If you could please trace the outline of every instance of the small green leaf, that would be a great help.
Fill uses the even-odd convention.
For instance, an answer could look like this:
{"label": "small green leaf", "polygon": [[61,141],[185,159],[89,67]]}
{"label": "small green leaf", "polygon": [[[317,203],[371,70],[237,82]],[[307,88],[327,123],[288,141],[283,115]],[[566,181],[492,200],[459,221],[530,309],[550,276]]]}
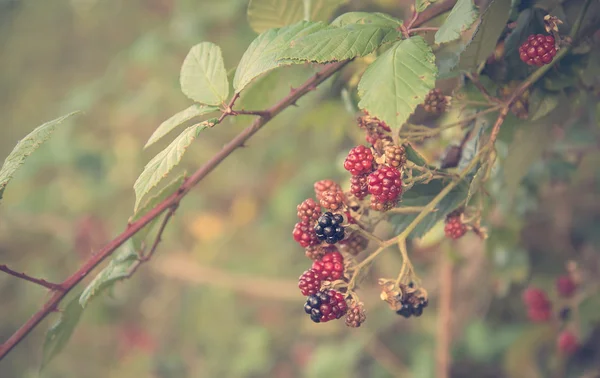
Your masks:
{"label": "small green leaf", "polygon": [[419,104],[423,102],[426,95],[435,85],[437,70],[435,63],[435,58],[430,47],[421,36],[415,36],[408,39],[398,42],[373,62],[364,73],[358,85],[358,91],[361,98],[359,107],[366,110],[372,115],[378,117],[396,130],[400,129]]}
{"label": "small green leaf", "polygon": [[465,206],[468,205],[473,195],[478,192],[481,187],[483,183],[484,178],[488,169],[488,163],[486,160],[477,170],[469,186],[467,197],[465,202]]}
{"label": "small green leaf", "polygon": [[23,139],[19,141],[15,147],[5,160],[2,167],[0,169],[0,198],[1,200],[6,187],[19,167],[24,163],[25,159],[33,153],[36,149],[40,147],[42,143],[48,140],[56,127],[66,119],[79,112],[73,112],[43,124],[36,128]]}
{"label": "small green leaf", "polygon": [[359,24],[377,26],[391,28],[397,28],[402,25],[402,21],[383,13],[375,12],[349,12],[341,15],[331,22],[331,26],[342,27],[351,24]]}
{"label": "small green leaf", "polygon": [[291,47],[281,53],[282,57],[288,59],[317,62],[321,63],[349,59],[359,56],[364,56],[372,52],[383,44],[395,41],[400,38],[400,34],[393,28],[383,28],[377,25],[363,24],[348,24],[342,27],[331,27],[306,36],[291,42]]}
{"label": "small green leaf", "polygon": [[213,106],[206,106],[198,104],[194,104],[186,109],[177,113],[162,123],[153,133],[144,147],[146,148],[153,144],[178,126],[193,118],[218,110],[218,108]]}
{"label": "small green leaf", "polygon": [[43,347],[43,353],[41,369],[43,369],[49,364],[52,359],[64,349],[81,317],[83,309],[79,303],[78,299],[80,295],[78,294],[68,302],[67,306],[62,310],[58,321],[50,327],[46,335]]}
{"label": "small green leaf", "polygon": [[258,36],[250,45],[242,57],[237,68],[233,82],[235,92],[239,93],[256,77],[273,69],[282,66],[296,63],[303,63],[289,60],[284,60],[281,53],[288,47],[291,41],[311,34],[328,27],[323,22],[313,22],[301,21],[297,23],[277,29],[270,29]]}
{"label": "small green leaf", "polygon": [[292,0],[250,0],[247,11],[248,21],[252,29],[258,33],[262,33],[271,28],[278,28],[293,24],[302,20],[309,21],[327,21],[338,7],[349,0],[312,0],[308,1]]}
{"label": "small green leaf", "polygon": [[[129,220],[129,224],[136,221],[177,190],[183,183],[186,176],[184,172],[163,188],[155,195],[147,200],[135,213]],[[147,236],[158,221],[157,217],[139,231],[132,237],[133,247],[135,251],[140,251]]]}
{"label": "small green leaf", "polygon": [[[457,167],[459,171],[462,171],[468,167],[471,163],[478,153],[481,146],[480,142],[483,135],[490,123],[484,118],[479,118],[471,122],[473,129],[471,132],[471,136],[467,142],[463,146],[461,156]],[[478,168],[474,168],[475,171]]]}
{"label": "small green leaf", "polygon": [[84,309],[89,302],[89,301],[101,293],[106,289],[113,286],[118,281],[128,277],[131,268],[134,262],[138,260],[138,255],[132,244],[131,240],[122,247],[115,255],[110,262],[88,285],[84,290],[79,297],[79,305]]}
{"label": "small green leaf", "polygon": [[559,99],[560,95],[558,94],[546,92],[540,89],[535,89],[532,94],[529,103],[529,113],[530,115],[529,120],[534,121],[539,119],[545,116],[556,108],[559,103]]}
{"label": "small green leaf", "polygon": [[425,158],[417,151],[414,149],[410,143],[406,143],[402,146],[404,146],[407,159],[408,160],[419,166],[427,166],[427,162]]}
{"label": "small green leaf", "polygon": [[498,39],[505,28],[511,11],[511,0],[492,0],[490,4],[484,13],[471,41],[466,47],[461,56],[459,67],[463,70],[470,71],[484,62],[495,49]]}
{"label": "small green leaf", "polygon": [[227,98],[229,94],[229,85],[223,60],[221,50],[217,45],[209,42],[204,42],[195,46],[190,50],[181,67],[180,80],[181,89],[186,96],[195,101],[203,104],[214,105],[218,105],[224,102]]}
{"label": "small green leaf", "polygon": [[143,197],[163,179],[181,160],[185,151],[202,130],[213,126],[218,119],[214,118],[189,127],[184,131],[166,148],[154,157],[145,167],[143,171],[134,184],[134,189],[136,196],[134,211],[137,211],[139,205]]}
{"label": "small green leaf", "polygon": [[448,17],[436,33],[435,36],[435,43],[438,44],[446,43],[460,38],[462,32],[466,31],[474,22],[477,19],[478,13],[474,5],[472,0],[458,0],[454,6]]}
{"label": "small green leaf", "polygon": [[[439,221],[445,218],[447,214],[455,210],[466,199],[468,192],[469,181],[465,180],[457,185],[438,205],[435,211],[428,214],[417,226],[410,236],[413,237],[420,237],[426,234]],[[402,201],[399,207],[413,207],[411,206],[421,207],[425,206],[449,184],[450,180],[434,180],[427,184],[420,183],[416,184],[402,196]],[[398,214],[390,216],[390,223],[393,224],[395,233],[400,233],[416,218],[417,214]]]}

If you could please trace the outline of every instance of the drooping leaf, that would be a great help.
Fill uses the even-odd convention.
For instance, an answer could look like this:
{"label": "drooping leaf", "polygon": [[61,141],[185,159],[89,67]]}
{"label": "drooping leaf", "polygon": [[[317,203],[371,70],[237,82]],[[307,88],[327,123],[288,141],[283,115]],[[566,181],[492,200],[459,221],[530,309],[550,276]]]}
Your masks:
{"label": "drooping leaf", "polygon": [[217,45],[209,42],[203,42],[192,47],[185,59],[181,67],[180,80],[181,89],[186,96],[195,101],[203,104],[212,105],[218,105],[224,102],[227,98],[229,94],[229,85],[223,60],[221,50]]}
{"label": "drooping leaf", "polygon": [[361,98],[359,104],[360,108],[368,111],[372,115],[384,121],[396,130],[402,126],[418,105],[422,103],[428,92],[434,87],[437,71],[435,63],[435,58],[430,47],[421,36],[415,36],[408,39],[398,42],[373,62],[364,73],[358,85],[358,91]]}
{"label": "drooping leaf", "polygon": [[153,133],[144,147],[146,148],[153,144],[171,131],[185,122],[193,118],[218,110],[218,108],[213,106],[204,106],[199,104],[195,104],[174,115],[162,123]]}
{"label": "drooping leaf", "polygon": [[46,334],[43,346],[43,352],[41,369],[43,369],[50,363],[52,359],[64,349],[80,319],[83,309],[79,303],[78,299],[81,294],[78,294],[68,302],[67,306],[62,310],[58,321],[50,327]]}
{"label": "drooping leaf", "polygon": [[[173,180],[156,194],[147,200],[135,213],[129,220],[130,223],[136,221],[177,190],[181,185],[186,177],[186,173],[183,173]],[[140,251],[147,236],[158,221],[158,217],[154,219],[132,237],[133,247],[135,251]]]}
{"label": "drooping leaf", "polygon": [[143,197],[163,179],[180,161],[187,148],[198,135],[203,130],[214,125],[218,119],[214,118],[189,127],[184,131],[167,147],[153,158],[145,167],[143,171],[134,184],[134,189],[136,196],[134,211],[137,211],[139,205]]}
{"label": "drooping leaf", "polygon": [[461,55],[459,66],[461,69],[469,71],[477,67],[488,58],[495,48],[499,37],[506,26],[510,14],[511,6],[511,0],[492,0],[490,4],[482,16],[481,21],[477,27],[472,39]]}
{"label": "drooping leaf", "polygon": [[532,92],[531,97],[529,101],[529,120],[534,121],[539,119],[545,116],[553,110],[559,103],[560,94],[547,92],[540,89],[537,89]]}
{"label": "drooping leaf", "polygon": [[448,17],[436,33],[435,36],[435,43],[440,44],[449,42],[460,38],[462,32],[466,31],[474,22],[477,19],[478,13],[474,5],[472,0],[458,0],[454,6]]}
{"label": "drooping leaf", "polygon": [[346,0],[311,0],[307,1],[293,0],[250,0],[247,13],[248,17],[248,21],[253,30],[260,33],[272,28],[279,28],[285,26],[290,25],[302,20],[309,21],[327,21],[338,7],[348,1]]}
{"label": "drooping leaf", "polygon": [[368,25],[392,28],[397,28],[402,25],[402,21],[383,13],[375,12],[349,12],[341,15],[331,22],[331,26],[342,27],[351,24],[357,24]]}
{"label": "drooping leaf", "polygon": [[0,198],[1,200],[6,187],[19,167],[24,163],[25,159],[33,153],[43,143],[50,138],[51,135],[59,124],[60,124],[66,119],[79,112],[73,112],[43,124],[36,128],[24,138],[20,140],[6,159],[0,169]]}
{"label": "drooping leaf", "polygon": [[[436,207],[436,211],[430,213],[421,221],[410,235],[410,237],[421,237],[428,231],[435,226],[437,222],[445,218],[447,214],[456,209],[466,198],[468,192],[469,180],[464,180],[455,187]],[[410,207],[414,206],[421,207],[425,206],[449,184],[451,180],[434,180],[427,184],[420,183],[416,184],[402,196],[402,201],[399,207]],[[416,218],[417,214],[397,214],[390,217],[390,223],[393,224],[395,233],[399,234]]]}
{"label": "drooping leaf", "polygon": [[130,241],[123,246],[115,255],[109,263],[88,285],[83,291],[79,297],[79,305],[84,309],[91,299],[102,293],[102,291],[112,286],[118,281],[127,278],[131,267],[138,258],[138,254]]}
{"label": "drooping leaf", "polygon": [[328,27],[323,22],[315,22],[301,21],[297,23],[277,29],[270,29],[258,36],[250,45],[242,57],[237,68],[233,82],[234,90],[238,93],[254,79],[260,75],[277,67],[297,63],[303,63],[289,60],[284,60],[282,53],[289,45],[291,41],[311,34]]}
{"label": "drooping leaf", "polygon": [[372,52],[383,44],[395,41],[400,38],[400,33],[393,28],[367,24],[348,24],[342,27],[329,27],[293,41],[290,48],[281,53],[281,56],[286,59],[317,62],[321,63],[349,59],[359,56],[364,56]]}

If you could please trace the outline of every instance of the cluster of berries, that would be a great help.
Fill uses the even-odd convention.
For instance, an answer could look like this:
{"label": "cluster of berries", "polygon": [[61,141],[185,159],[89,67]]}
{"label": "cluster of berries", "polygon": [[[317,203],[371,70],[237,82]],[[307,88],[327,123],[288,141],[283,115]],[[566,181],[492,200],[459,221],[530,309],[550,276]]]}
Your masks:
{"label": "cluster of berries", "polygon": [[394,281],[391,280],[381,279],[379,283],[382,287],[382,291],[380,296],[382,300],[386,301],[390,307],[399,315],[409,319],[412,316],[418,317],[422,315],[423,311],[428,305],[428,299],[427,292],[422,288],[416,288],[412,282],[407,285],[401,283],[397,285]]}
{"label": "cluster of berries", "polygon": [[[544,290],[534,287],[529,287],[523,292],[522,299],[527,309],[528,318],[533,322],[541,323],[553,320],[553,304]],[[573,354],[579,347],[579,342],[577,337],[573,331],[563,326],[557,338],[557,347],[560,352],[564,354]],[[556,278],[556,291],[561,300],[567,300],[573,296],[577,290],[577,283],[569,276],[566,275]],[[567,306],[562,306],[555,319],[564,324],[568,322],[571,309]]]}
{"label": "cluster of berries", "polygon": [[[297,214],[300,221],[294,226],[293,237],[305,250],[306,256],[313,260],[312,267],[300,276],[298,284],[300,291],[307,299],[304,307],[305,311],[314,322],[321,323],[340,318],[347,313],[346,323],[352,326],[358,326],[357,321],[363,322],[365,317],[361,306],[357,315],[357,306],[353,306],[348,314],[348,305],[345,294],[335,290],[324,288],[322,284],[326,281],[346,280],[344,273],[344,259],[337,246],[350,255],[356,254],[366,247],[367,241],[360,235],[347,235],[345,225],[354,221],[346,204],[346,198],[339,185],[330,180],[322,180],[314,184],[317,201],[311,198],[304,201],[297,207]],[[329,211],[323,213],[322,207]]]}
{"label": "cluster of berries", "polygon": [[449,104],[449,97],[443,95],[442,91],[437,88],[433,88],[426,96],[423,105],[424,110],[429,113],[431,113],[438,116],[445,112]]}

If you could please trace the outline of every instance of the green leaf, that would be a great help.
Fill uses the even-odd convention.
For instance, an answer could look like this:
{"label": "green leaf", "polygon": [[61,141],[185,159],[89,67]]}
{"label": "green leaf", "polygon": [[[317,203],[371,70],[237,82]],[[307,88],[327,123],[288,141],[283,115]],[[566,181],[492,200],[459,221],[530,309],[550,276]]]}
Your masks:
{"label": "green leaf", "polygon": [[217,119],[214,118],[189,127],[185,130],[166,148],[154,157],[145,167],[143,171],[134,184],[134,190],[136,194],[136,199],[134,209],[136,212],[143,197],[163,179],[181,160],[185,151],[201,131],[216,124]]}
{"label": "green leaf", "polygon": [[297,40],[292,41],[291,47],[281,53],[282,58],[297,60],[317,62],[321,63],[349,59],[359,56],[364,56],[372,52],[383,44],[395,41],[400,38],[400,34],[393,28],[383,28],[377,25],[363,24],[348,24],[342,27],[331,27],[306,36]]}
{"label": "green leaf", "polygon": [[19,141],[15,147],[5,160],[2,167],[0,169],[0,199],[2,199],[3,193],[14,174],[24,162],[26,158],[32,154],[36,149],[40,147],[42,143],[48,140],[56,127],[66,119],[79,112],[73,112],[43,124],[36,128],[23,139]]}
{"label": "green leaf", "polygon": [[[471,136],[467,142],[463,145],[461,157],[457,167],[459,171],[462,171],[468,167],[478,153],[481,146],[480,142],[483,135],[490,123],[484,118],[479,118],[471,122],[473,125],[473,129],[471,132]],[[478,168],[474,168],[475,170]]]}
{"label": "green leaf", "polygon": [[419,166],[426,166],[428,165],[426,160],[419,152],[414,149],[410,143],[406,143],[402,146],[404,146],[407,159],[408,160]]}
{"label": "green leaf", "polygon": [[495,48],[499,37],[505,28],[510,15],[511,5],[511,0],[493,0],[484,13],[471,41],[466,47],[461,56],[459,67],[463,70],[469,71],[477,67],[488,58]]}
{"label": "green leaf", "polygon": [[286,49],[292,41],[323,29],[327,28],[327,25],[321,22],[314,22],[302,21],[295,24],[277,29],[270,29],[258,36],[250,45],[242,57],[237,68],[233,82],[234,90],[238,93],[249,84],[252,80],[260,75],[277,67],[301,62],[287,60],[283,60],[282,51]]}
{"label": "green leaf", "polygon": [[435,43],[438,44],[446,43],[460,38],[462,32],[466,31],[474,22],[477,19],[478,13],[474,5],[472,0],[458,0],[454,6],[448,17],[436,33],[435,36]]}
{"label": "green leaf", "polygon": [[556,108],[559,103],[560,94],[551,93],[544,91],[540,89],[535,89],[532,94],[529,103],[529,115],[530,113],[529,121],[534,121],[539,119],[545,116]]}
{"label": "green leaf", "polygon": [[78,295],[69,301],[66,307],[61,312],[59,320],[48,329],[43,346],[43,353],[41,369],[44,369],[54,357],[62,351],[66,345],[81,317],[83,309],[79,303],[78,299],[80,295]]}
{"label": "green leaf", "polygon": [[155,130],[144,147],[146,148],[153,144],[178,126],[193,118],[218,110],[218,108],[213,106],[206,106],[198,104],[194,104],[186,109],[177,113],[165,121]]}
{"label": "green leaf", "polygon": [[110,262],[88,285],[83,291],[79,297],[79,305],[84,309],[90,300],[100,294],[104,290],[112,286],[118,281],[128,277],[128,275],[132,266],[138,259],[138,254],[130,241],[123,246],[115,255]]}
{"label": "green leaf", "polygon": [[186,96],[197,102],[210,105],[218,105],[222,103],[227,99],[229,92],[229,85],[220,47],[210,42],[204,42],[195,46],[190,50],[181,67],[180,80],[181,89]]}
{"label": "green leaf", "polygon": [[437,70],[435,63],[435,58],[430,47],[421,36],[415,36],[408,39],[398,42],[373,62],[364,73],[358,85],[358,91],[361,98],[359,107],[366,110],[372,115],[378,117],[396,130],[400,128],[414,111],[418,105],[422,103],[428,92],[434,87]]}
{"label": "green leaf", "polygon": [[488,162],[484,162],[477,170],[474,175],[472,180],[469,186],[465,204],[466,207],[468,205],[473,195],[478,192],[482,185],[483,184],[483,180],[488,169]]}
{"label": "green leaf", "polygon": [[293,0],[250,0],[247,13],[248,17],[248,21],[252,29],[258,33],[261,33],[272,28],[279,28],[285,26],[290,25],[302,20],[309,21],[327,21],[338,7],[349,0],[311,0],[307,1]]}
{"label": "green leaf", "polygon": [[[173,180],[156,194],[147,200],[135,213],[129,220],[129,223],[135,222],[161,202],[172,194],[183,184],[186,174],[183,173]],[[158,218],[155,218],[132,237],[133,247],[135,251],[139,251],[142,249],[142,245],[147,236],[158,221]]]}
{"label": "green leaf", "polygon": [[[412,237],[421,237],[426,233],[439,221],[443,219],[451,212],[457,208],[467,197],[469,181],[465,180],[455,187],[438,205],[435,211],[430,213],[421,221],[410,235]],[[427,184],[420,183],[416,184],[408,191],[403,195],[400,207],[406,206],[409,207],[416,206],[421,207],[425,206],[449,184],[449,180],[439,180],[434,180]],[[395,233],[400,233],[416,218],[417,214],[398,214],[390,216],[390,223],[393,224]]]}
{"label": "green leaf", "polygon": [[341,15],[331,22],[331,26],[342,27],[351,24],[359,24],[377,26],[391,28],[397,28],[402,25],[402,21],[383,13],[375,12],[349,12]]}

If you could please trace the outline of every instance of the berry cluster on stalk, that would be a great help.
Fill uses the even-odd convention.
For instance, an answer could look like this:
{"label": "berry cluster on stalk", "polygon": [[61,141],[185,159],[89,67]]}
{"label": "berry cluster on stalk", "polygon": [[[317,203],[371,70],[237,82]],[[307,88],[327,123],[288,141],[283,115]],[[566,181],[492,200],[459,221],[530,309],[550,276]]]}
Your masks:
{"label": "berry cluster on stalk", "polygon": [[[578,288],[577,281],[570,275],[562,275],[555,280],[556,292],[556,298],[552,301],[545,290],[531,286],[522,292],[522,300],[526,308],[529,320],[536,323],[554,322],[558,324],[559,331],[556,340],[556,345],[557,349],[561,354],[568,355],[575,353],[580,347],[579,339],[573,329],[573,325],[570,320],[571,306],[577,306],[572,301]],[[559,307],[555,315],[553,312],[555,307]],[[555,302],[560,306],[555,306]]]}
{"label": "berry cluster on stalk", "polygon": [[414,283],[405,284],[401,283],[397,283],[392,280],[381,279],[379,283],[382,286],[381,299],[387,302],[391,309],[404,318],[409,318],[412,316],[418,317],[422,315],[424,309],[429,305],[427,291],[420,287],[416,287]]}

